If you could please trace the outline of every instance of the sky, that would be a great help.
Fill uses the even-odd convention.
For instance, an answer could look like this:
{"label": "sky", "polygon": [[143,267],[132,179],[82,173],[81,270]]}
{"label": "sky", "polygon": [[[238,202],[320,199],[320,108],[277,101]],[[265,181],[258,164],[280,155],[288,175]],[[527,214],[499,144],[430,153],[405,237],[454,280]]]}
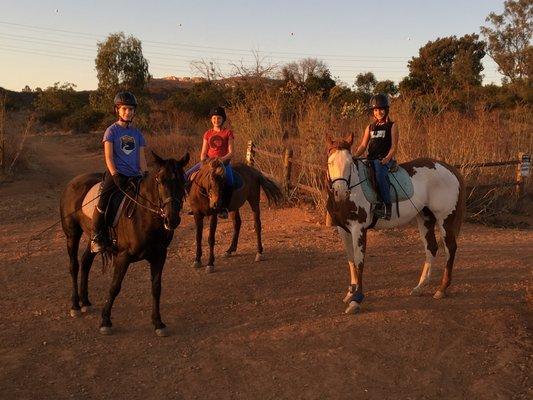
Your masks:
{"label": "sky", "polygon": [[[441,37],[479,33],[479,27],[486,24],[485,19],[490,12],[503,13],[503,0],[400,0],[302,1],[298,0],[240,1],[181,1],[159,0],[142,1],[22,0],[0,0],[0,87],[12,90],[20,90],[27,85],[31,88],[52,86],[56,82],[74,83],[79,91],[96,89],[98,83],[94,63],[98,42],[104,40],[109,34],[122,31],[141,40],[145,57],[149,62],[149,71],[154,78],[170,76],[199,76],[190,63],[197,60],[214,61],[224,73],[231,73],[231,64],[246,65],[253,61],[255,52],[265,65],[281,65],[307,57],[317,58],[326,62],[333,76],[351,87],[357,74],[372,71],[378,80],[388,79],[398,82],[408,74],[407,62],[428,42]],[[501,78],[494,63],[487,54],[484,59],[484,83],[499,83]]]}

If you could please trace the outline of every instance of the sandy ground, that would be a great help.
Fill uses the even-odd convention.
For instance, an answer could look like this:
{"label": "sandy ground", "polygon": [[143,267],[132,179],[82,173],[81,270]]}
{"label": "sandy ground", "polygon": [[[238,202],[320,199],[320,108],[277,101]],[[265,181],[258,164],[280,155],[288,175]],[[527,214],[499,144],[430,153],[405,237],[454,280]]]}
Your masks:
{"label": "sandy ground", "polygon": [[[531,374],[533,363],[531,335],[533,231],[491,228],[466,224],[460,237],[457,263],[448,298],[439,301],[431,298],[443,270],[444,256],[440,253],[430,287],[423,297],[409,297],[410,289],[416,285],[423,262],[422,246],[415,228],[370,233],[365,273],[366,297],[361,314],[345,316],[342,300],[348,283],[348,270],[340,241],[335,230],[316,224],[317,217],[301,208],[263,209],[265,260],[254,264],[255,242],[250,212],[245,211],[238,255],[228,259],[217,257],[217,273],[208,275],[191,267],[194,251],[192,217],[184,216],[171,245],[163,278],[162,317],[171,330],[171,337],[156,338],[150,321],[151,299],[147,263],[136,263],[129,271],[113,311],[114,336],[99,335],[100,312],[112,274],[102,274],[98,258],[91,273],[90,296],[96,310],[80,318],[69,317],[70,286],[64,236],[58,225],[30,243],[31,255],[26,254],[27,239],[58,220],[58,198],[64,184],[77,173],[102,169],[102,159],[71,136],[32,137],[33,168],[0,188],[0,399],[449,399],[524,399],[533,397]],[[229,243],[231,223],[219,223],[217,254],[221,255]]]}

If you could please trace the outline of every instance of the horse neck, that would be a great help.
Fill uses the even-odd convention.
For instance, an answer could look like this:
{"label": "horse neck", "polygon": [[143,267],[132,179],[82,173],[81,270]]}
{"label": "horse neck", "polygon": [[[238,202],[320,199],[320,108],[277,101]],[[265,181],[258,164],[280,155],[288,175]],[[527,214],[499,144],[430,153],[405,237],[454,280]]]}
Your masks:
{"label": "horse neck", "polygon": [[[151,171],[146,178],[141,181],[139,189],[139,195],[143,198],[150,200],[154,204],[159,204],[159,199],[158,186],[156,180],[156,173]],[[154,207],[151,205],[146,205],[152,208]],[[143,209],[143,211],[149,211]],[[143,202],[141,198],[141,202]]]}

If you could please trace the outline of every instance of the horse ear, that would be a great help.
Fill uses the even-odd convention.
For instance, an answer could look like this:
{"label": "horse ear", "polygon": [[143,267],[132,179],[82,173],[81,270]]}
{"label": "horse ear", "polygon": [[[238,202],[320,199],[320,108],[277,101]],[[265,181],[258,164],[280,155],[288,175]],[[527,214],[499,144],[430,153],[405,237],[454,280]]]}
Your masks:
{"label": "horse ear", "polygon": [[349,142],[350,147],[352,146],[354,139],[354,132],[352,131],[345,139],[348,144]]}
{"label": "horse ear", "polygon": [[160,166],[164,165],[164,160],[160,157],[153,151],[151,151],[153,157],[155,162],[158,166]]}
{"label": "horse ear", "polygon": [[186,152],[186,153],[181,159],[177,161],[178,165],[183,168],[184,167],[187,165],[190,159],[190,155],[189,152]]}

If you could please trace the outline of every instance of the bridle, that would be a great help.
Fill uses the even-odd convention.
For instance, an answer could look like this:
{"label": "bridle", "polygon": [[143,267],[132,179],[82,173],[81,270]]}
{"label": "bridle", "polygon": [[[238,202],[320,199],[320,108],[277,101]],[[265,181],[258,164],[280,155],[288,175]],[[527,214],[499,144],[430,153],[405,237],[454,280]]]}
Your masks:
{"label": "bridle", "polygon": [[[152,207],[146,205],[141,203],[131,196],[124,190],[120,189],[123,194],[134,203],[139,206],[157,215],[161,218],[168,218],[164,210],[165,206],[173,201],[178,203],[178,209],[181,210],[183,205],[183,196],[181,199],[169,196],[162,200],[158,189],[158,204],[155,204],[154,202],[138,193],[137,196],[145,201],[151,205]],[[156,178],[156,183],[158,186],[163,185],[158,178]]]}
{"label": "bridle", "polygon": [[[333,184],[336,182],[340,181],[345,182],[349,192],[354,188],[360,185],[368,179],[368,178],[361,180],[355,184],[354,185],[350,185],[350,183],[352,179],[352,171],[356,166],[360,159],[356,158],[352,158],[353,161],[350,166],[350,170],[348,178],[340,177],[332,180],[329,173],[329,167],[327,171],[327,176],[329,188],[330,191],[333,191]],[[334,150],[338,150],[340,149],[336,149]]]}

